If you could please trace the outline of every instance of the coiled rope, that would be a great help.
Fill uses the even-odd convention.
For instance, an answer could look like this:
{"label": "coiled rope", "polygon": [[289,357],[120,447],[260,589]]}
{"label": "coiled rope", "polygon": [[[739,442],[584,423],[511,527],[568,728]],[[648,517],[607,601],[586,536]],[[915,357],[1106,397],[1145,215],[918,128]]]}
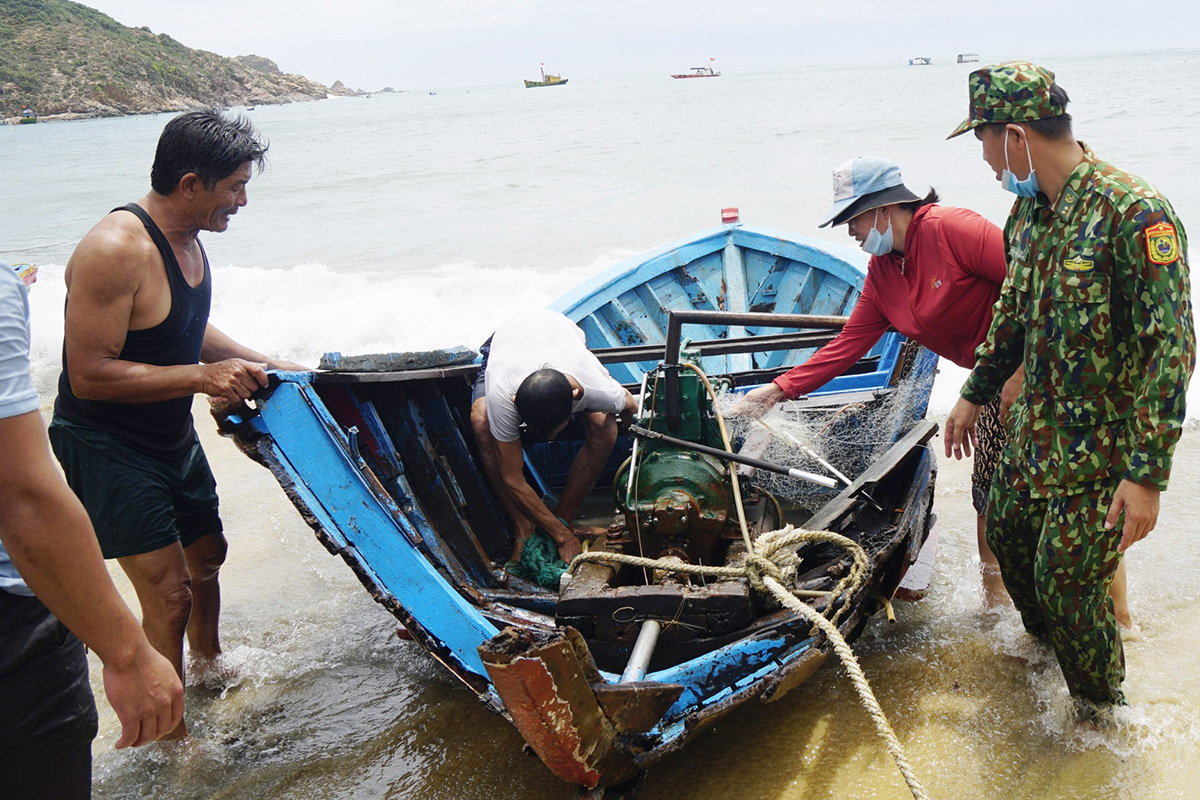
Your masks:
{"label": "coiled rope", "polygon": [[[754,590],[768,595],[824,633],[839,658],[915,800],[931,800],[912,769],[901,744],[873,693],[856,657],[836,625],[850,606],[850,600],[861,587],[868,571],[869,559],[861,546],[852,540],[830,531],[808,531],[788,525],[782,529],[765,533],[752,542],[745,517],[735,465],[730,463],[729,470],[742,536],[747,549],[744,565],[723,567],[690,564],[674,556],[657,559],[605,551],[588,551],[574,558],[566,571],[572,575],[584,563],[606,563],[627,564],[642,568],[705,576],[746,579]],[[830,598],[826,609],[834,613],[828,618],[801,600],[786,586],[794,580],[800,560],[797,552],[799,544],[827,542],[841,547],[851,554],[851,567],[845,577],[827,594]],[[733,451],[723,418],[717,409],[716,393],[706,375],[695,365],[685,361],[681,364],[698,374],[713,401],[719,428],[726,450]]]}
{"label": "coiled rope", "polygon": [[[837,622],[850,606],[849,599],[861,588],[869,563],[863,548],[850,539],[828,531],[816,532],[787,527],[758,536],[742,567],[727,567],[690,564],[674,556],[652,559],[628,554],[602,551],[589,551],[574,558],[567,571],[573,574],[582,565],[588,563],[628,564],[636,567],[709,577],[746,579],[755,590],[773,597],[782,605],[803,618],[824,633],[843,664],[860,698],[916,800],[929,800],[929,796],[908,762],[902,746],[872,691],[866,677],[853,652],[837,628]],[[851,569],[830,593],[829,610],[838,607],[830,619],[801,600],[785,586],[794,578],[799,560],[796,551],[796,544],[828,542],[843,547],[852,555]],[[846,599],[839,607],[838,598]]]}

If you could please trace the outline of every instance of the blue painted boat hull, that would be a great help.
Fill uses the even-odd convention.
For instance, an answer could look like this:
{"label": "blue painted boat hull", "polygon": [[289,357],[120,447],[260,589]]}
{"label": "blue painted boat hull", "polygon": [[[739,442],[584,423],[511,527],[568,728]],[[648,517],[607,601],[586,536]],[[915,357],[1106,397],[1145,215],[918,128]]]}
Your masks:
{"label": "blue painted boat hull", "polygon": [[[226,408],[216,412],[220,429],[272,472],[326,547],[346,561],[376,600],[391,610],[412,636],[492,707],[510,719],[555,775],[587,787],[617,785],[676,749],[728,711],[751,698],[775,699],[805,679],[831,652],[804,621],[785,612],[760,609],[743,628],[675,643],[657,655],[643,681],[622,684],[617,674],[633,643],[566,626],[558,613],[559,594],[513,580],[497,568],[512,547],[512,531],[477,461],[469,421],[470,385],[478,366],[459,350],[420,354],[422,358],[378,357],[379,372],[360,359],[346,372],[343,358],[329,358],[329,373],[272,373],[271,386],[251,407]],[[553,306],[577,322],[616,378],[635,387],[663,358],[649,353],[668,341],[670,310],[708,310],[836,317],[847,314],[860,294],[865,267],[861,254],[812,240],[728,225],[627,261],[556,301]],[[936,465],[925,444],[937,428],[923,419],[937,357],[891,332],[856,367],[807,398],[815,415],[853,405],[866,415],[902,382],[916,387],[917,401],[892,424],[887,452],[863,469],[855,487],[831,493],[805,524],[873,540],[871,576],[839,624],[848,639],[858,635],[916,558],[929,531]],[[736,387],[760,384],[811,355],[828,329],[803,330],[781,350],[777,340],[793,333],[760,321],[753,324],[702,324],[688,331],[706,373],[727,376]],[[531,471],[553,491],[578,445],[569,440],[526,449]],[[755,349],[775,336],[777,345]]]}

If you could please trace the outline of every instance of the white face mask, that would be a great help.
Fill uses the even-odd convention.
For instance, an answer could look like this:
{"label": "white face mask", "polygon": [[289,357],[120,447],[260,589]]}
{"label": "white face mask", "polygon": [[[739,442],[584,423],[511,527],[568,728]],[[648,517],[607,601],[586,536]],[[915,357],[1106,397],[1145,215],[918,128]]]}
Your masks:
{"label": "white face mask", "polygon": [[1026,137],[1026,150],[1029,167],[1029,176],[1024,180],[1017,180],[1009,168],[1009,163],[1007,147],[1008,135],[1010,131],[1006,127],[1004,144],[1005,158],[1005,168],[1001,176],[1001,182],[1004,189],[1022,197],[1035,197],[1040,190],[1033,167],[1028,145],[1028,140]]}
{"label": "white face mask", "polygon": [[880,209],[877,208],[873,224],[862,245],[862,249],[871,255],[882,256],[892,251],[894,246],[894,237],[891,220],[889,216],[887,228],[882,234],[876,228]]}

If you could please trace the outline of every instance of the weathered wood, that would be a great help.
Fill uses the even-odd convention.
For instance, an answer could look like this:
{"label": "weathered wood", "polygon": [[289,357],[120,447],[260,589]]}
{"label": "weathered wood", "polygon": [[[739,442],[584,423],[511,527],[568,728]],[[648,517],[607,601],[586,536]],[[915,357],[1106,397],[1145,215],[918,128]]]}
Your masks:
{"label": "weathered wood", "polygon": [[593,690],[604,712],[621,734],[634,734],[647,732],[653,728],[682,693],[683,687],[677,684],[666,684],[650,681],[640,681],[631,683],[614,684],[602,683],[593,685]]}
{"label": "weathered wood", "polygon": [[325,353],[320,360],[319,369],[332,372],[392,372],[429,369],[473,362],[478,356],[478,352],[461,345],[433,350],[349,356],[344,356],[339,352]]}
{"label": "weathered wood", "polygon": [[638,771],[632,752],[620,739],[620,731],[604,712],[591,685],[602,681],[581,637],[569,628],[548,631],[508,628],[479,647],[479,655],[498,694],[505,699],[506,712],[531,748],[554,774],[564,780],[590,788],[605,783],[618,783],[633,777]]}

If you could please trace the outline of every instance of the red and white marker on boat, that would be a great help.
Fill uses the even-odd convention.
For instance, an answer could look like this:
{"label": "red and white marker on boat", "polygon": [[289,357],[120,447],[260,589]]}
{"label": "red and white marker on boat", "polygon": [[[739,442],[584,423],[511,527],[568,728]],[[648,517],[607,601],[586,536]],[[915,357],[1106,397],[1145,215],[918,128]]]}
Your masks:
{"label": "red and white marker on boat", "polygon": [[723,224],[733,224],[739,222],[739,209],[736,207],[721,208],[721,218]]}

